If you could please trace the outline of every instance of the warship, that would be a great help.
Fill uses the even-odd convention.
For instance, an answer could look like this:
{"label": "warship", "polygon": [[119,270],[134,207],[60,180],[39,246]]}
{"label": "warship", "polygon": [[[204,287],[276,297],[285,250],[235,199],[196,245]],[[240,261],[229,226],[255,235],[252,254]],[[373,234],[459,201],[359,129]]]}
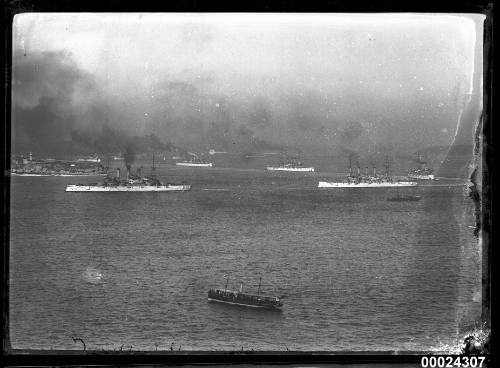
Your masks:
{"label": "warship", "polygon": [[340,182],[335,182],[319,181],[318,186],[320,188],[373,188],[396,187],[413,187],[417,186],[417,182],[396,180],[389,175],[389,163],[387,159],[385,166],[386,170],[385,175],[377,175],[376,168],[374,165],[372,175],[368,175],[368,168],[366,168],[365,175],[361,175],[359,164],[357,168],[357,173],[354,173],[351,164],[349,169],[350,171],[346,181]]}
{"label": "warship", "polygon": [[269,171],[278,171],[299,172],[313,172],[315,171],[314,167],[304,167],[302,163],[299,161],[295,159],[290,159],[277,166],[269,166],[265,168]]}
{"label": "warship", "polygon": [[191,189],[191,185],[183,183],[181,184],[163,183],[156,178],[154,167],[150,176],[141,176],[141,169],[139,168],[135,174],[131,174],[129,168],[127,168],[126,177],[122,179],[120,175],[120,168],[117,169],[115,177],[108,175],[102,183],[78,184],[69,184],[66,188],[66,192],[154,192],[177,191],[187,191]]}
{"label": "warship", "polygon": [[213,165],[211,162],[207,162],[202,158],[199,157],[195,154],[191,154],[191,155],[190,159],[185,161],[177,162],[176,163],[177,166],[198,167],[213,167]]}

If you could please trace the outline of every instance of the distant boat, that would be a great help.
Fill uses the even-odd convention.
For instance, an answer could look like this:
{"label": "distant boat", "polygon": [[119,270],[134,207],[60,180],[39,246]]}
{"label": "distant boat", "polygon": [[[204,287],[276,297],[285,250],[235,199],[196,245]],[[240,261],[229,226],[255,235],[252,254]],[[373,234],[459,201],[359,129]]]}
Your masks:
{"label": "distant boat", "polygon": [[283,163],[278,166],[269,166],[265,168],[269,171],[278,171],[299,172],[313,172],[315,171],[314,167],[304,167],[302,163],[297,160],[287,160],[287,161]]}
{"label": "distant boat", "polygon": [[409,179],[422,180],[436,180],[435,176],[432,174],[425,174],[419,173],[414,171],[414,172],[409,173],[408,176]]}
{"label": "distant boat", "polygon": [[242,293],[242,284],[239,291],[228,290],[226,282],[226,288],[222,289],[213,288],[208,291],[208,302],[216,302],[241,306],[254,308],[275,309],[280,309],[283,305],[280,297],[261,295],[260,292],[260,281],[259,284],[259,290],[257,294]]}
{"label": "distant boat", "polygon": [[199,167],[213,167],[213,164],[211,163],[207,163],[189,162],[177,162],[176,165],[179,166]]}
{"label": "distant boat", "polygon": [[314,167],[298,167],[289,165],[285,165],[274,167],[270,166],[265,168],[267,169],[265,170],[272,171],[278,171],[297,172],[313,172],[315,171]]}
{"label": "distant boat", "polygon": [[191,157],[188,161],[176,162],[177,167],[178,166],[197,167],[213,167],[213,165],[211,162],[207,162],[193,153],[188,153],[192,156]]}
{"label": "distant boat", "polygon": [[93,155],[95,156],[89,157],[79,158],[75,161],[80,162],[93,162],[97,163],[101,162],[101,160],[97,155]]}
{"label": "distant boat", "polygon": [[220,151],[215,151],[214,149],[210,149],[208,153],[211,155],[220,154],[225,154],[228,152]]}
{"label": "distant boat", "polygon": [[415,169],[410,171],[407,175],[409,179],[422,180],[436,180],[434,175],[433,174],[434,170],[433,169],[426,166],[426,162],[424,161],[423,160],[420,154],[418,154],[418,156],[416,160],[419,164],[419,167]]}

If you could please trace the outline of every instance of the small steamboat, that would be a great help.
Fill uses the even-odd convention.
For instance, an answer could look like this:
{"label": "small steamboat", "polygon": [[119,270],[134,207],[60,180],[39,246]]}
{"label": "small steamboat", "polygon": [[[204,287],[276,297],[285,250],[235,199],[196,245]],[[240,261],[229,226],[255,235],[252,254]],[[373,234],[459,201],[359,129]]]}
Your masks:
{"label": "small steamboat", "polygon": [[259,290],[257,294],[251,294],[242,292],[242,285],[239,291],[228,290],[226,284],[226,288],[222,289],[213,288],[208,291],[208,302],[216,302],[255,308],[276,309],[280,310],[283,305],[280,297],[268,296],[260,294],[260,282],[259,285]]}

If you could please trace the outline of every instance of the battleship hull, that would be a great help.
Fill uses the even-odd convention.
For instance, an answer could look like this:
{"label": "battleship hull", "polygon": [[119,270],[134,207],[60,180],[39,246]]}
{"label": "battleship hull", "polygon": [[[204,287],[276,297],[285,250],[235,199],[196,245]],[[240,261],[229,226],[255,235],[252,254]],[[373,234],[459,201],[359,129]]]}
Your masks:
{"label": "battleship hull", "polygon": [[127,186],[123,185],[113,186],[83,185],[68,185],[65,192],[155,192],[178,191],[187,191],[191,189],[191,185],[173,185],[160,185],[156,186],[152,185],[133,185]]}
{"label": "battleship hull", "polygon": [[179,166],[196,167],[211,167],[214,165],[211,163],[197,163],[181,162],[177,162],[176,165]]}
{"label": "battleship hull", "polygon": [[373,188],[396,187],[413,187],[418,186],[416,182],[405,181],[391,182],[366,182],[354,183],[332,182],[327,182],[321,181],[317,184],[319,188]]}
{"label": "battleship hull", "polygon": [[265,168],[269,171],[278,171],[297,172],[314,172],[314,167],[289,167],[291,168],[285,167],[267,167]]}

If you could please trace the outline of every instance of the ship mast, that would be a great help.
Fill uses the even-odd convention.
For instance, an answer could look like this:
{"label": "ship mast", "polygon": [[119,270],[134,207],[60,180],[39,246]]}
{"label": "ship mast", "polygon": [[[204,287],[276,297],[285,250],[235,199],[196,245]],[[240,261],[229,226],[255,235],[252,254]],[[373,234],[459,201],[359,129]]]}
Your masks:
{"label": "ship mast", "polygon": [[155,179],[156,176],[155,163],[155,154],[153,151],[152,158],[152,175]]}
{"label": "ship mast", "polygon": [[389,160],[389,156],[386,156],[386,160],[384,166],[386,170],[386,177],[389,177],[389,169],[390,165]]}

